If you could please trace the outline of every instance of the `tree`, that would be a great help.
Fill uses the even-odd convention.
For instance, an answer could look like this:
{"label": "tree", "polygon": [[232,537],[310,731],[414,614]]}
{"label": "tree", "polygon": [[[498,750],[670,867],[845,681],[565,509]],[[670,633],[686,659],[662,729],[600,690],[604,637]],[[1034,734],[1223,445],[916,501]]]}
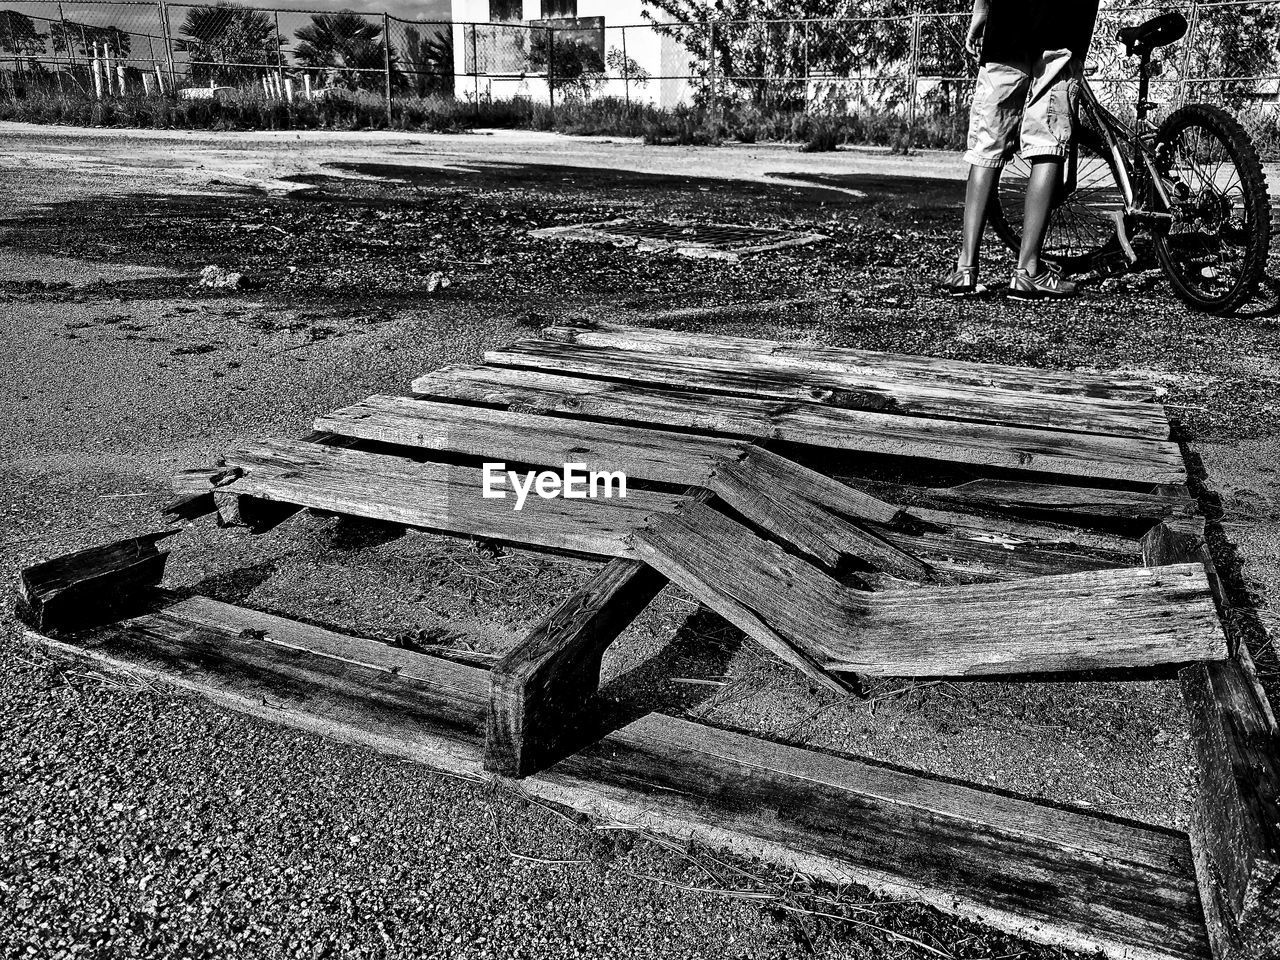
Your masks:
{"label": "tree", "polygon": [[115,57],[128,58],[131,53],[131,35],[117,27],[102,27],[67,20],[50,22],[49,34],[55,53],[71,54],[87,59],[92,57],[94,45],[109,50]]}
{"label": "tree", "polygon": [[211,82],[230,85],[255,82],[262,76],[265,67],[276,65],[280,41],[271,18],[267,13],[224,0],[219,0],[218,4],[199,6],[189,10],[176,43],[177,49],[188,54],[190,61],[190,77],[197,83]]}
{"label": "tree", "polygon": [[37,31],[34,21],[30,17],[13,10],[0,10],[0,51],[17,58],[32,58],[45,52],[45,36]]}
{"label": "tree", "polygon": [[652,73],[636,60],[628,56],[619,47],[612,47],[605,58],[607,67],[632,84],[644,88],[652,78]]}
{"label": "tree", "polygon": [[562,90],[587,98],[605,79],[605,64],[601,53],[594,44],[580,37],[565,37],[557,30],[533,28],[528,57],[530,66],[536,72],[546,72],[549,86],[553,91]]}
{"label": "tree", "polygon": [[[298,44],[293,53],[297,61],[333,86],[341,86],[351,90],[363,89],[381,89],[384,83],[385,57],[382,29],[379,24],[351,11],[314,14],[310,22],[295,33]],[[403,85],[403,77],[397,70],[392,81],[397,85]],[[391,58],[394,66],[394,53]]]}
{"label": "tree", "polygon": [[454,51],[452,30],[447,28],[424,34],[415,26],[406,26],[405,31],[404,62],[410,88],[417,97],[443,96],[452,97],[454,88]]}
{"label": "tree", "polygon": [[[832,79],[859,77],[859,86],[888,100],[904,96],[912,30],[906,17],[913,12],[926,13],[954,11],[953,0],[718,0],[646,0],[656,10],[642,13],[658,32],[678,39],[691,53],[690,69],[698,81],[698,95],[709,97],[713,62],[720,96],[744,95],[755,103],[780,96],[801,102],[808,95],[806,77],[818,74]],[[941,22],[928,18],[921,36],[920,53],[946,65],[945,75],[964,75],[974,68],[965,62],[962,44],[935,25]]]}

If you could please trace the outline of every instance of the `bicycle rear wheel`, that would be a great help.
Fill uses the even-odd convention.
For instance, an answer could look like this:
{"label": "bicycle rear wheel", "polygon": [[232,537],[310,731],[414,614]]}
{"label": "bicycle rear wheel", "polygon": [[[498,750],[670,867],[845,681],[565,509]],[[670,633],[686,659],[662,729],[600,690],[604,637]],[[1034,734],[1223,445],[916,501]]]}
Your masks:
{"label": "bicycle rear wheel", "polygon": [[[1065,182],[1051,212],[1040,257],[1068,272],[1079,272],[1089,269],[1101,259],[1119,251],[1114,220],[1110,217],[1111,211],[1124,210],[1124,201],[1110,151],[1096,131],[1081,126],[1077,131],[1074,183]],[[997,189],[992,197],[988,220],[997,235],[1016,254],[1020,252],[1024,203],[1031,164],[1017,155],[1004,169]],[[1070,162],[1064,165],[1064,180],[1071,181]]]}
{"label": "bicycle rear wheel", "polygon": [[1154,237],[1157,256],[1177,295],[1189,305],[1209,312],[1228,313],[1250,298],[1265,269],[1270,240],[1271,224],[1266,182],[1258,155],[1247,133],[1229,113],[1213,105],[1191,104],[1174,111],[1161,125],[1156,138],[1156,162],[1170,197],[1172,221]]}

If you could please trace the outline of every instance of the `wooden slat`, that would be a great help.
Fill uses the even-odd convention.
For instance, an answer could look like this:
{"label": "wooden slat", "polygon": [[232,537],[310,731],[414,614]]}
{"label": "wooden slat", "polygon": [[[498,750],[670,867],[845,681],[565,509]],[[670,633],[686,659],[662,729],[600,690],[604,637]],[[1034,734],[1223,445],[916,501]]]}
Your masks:
{"label": "wooden slat", "polygon": [[1109,570],[1000,583],[918,588],[871,593],[849,589],[789,556],[708,506],[693,504],[657,519],[633,538],[638,555],[754,638],[761,623],[769,629],[761,641],[777,653],[776,635],[810,662],[828,670],[899,676],[983,676],[1176,664],[1225,657],[1226,645],[1203,571],[1193,565]]}
{"label": "wooden slat", "polygon": [[1099,570],[1138,565],[1141,555],[1137,540],[1065,526],[1048,526],[1025,521],[969,515],[914,506],[910,516],[919,523],[917,528],[876,528],[886,540],[928,563],[939,582],[983,582]]}
{"label": "wooden slat", "polygon": [[158,584],[163,576],[168,552],[157,548],[158,542],[180,531],[168,530],[85,548],[29,566],[21,571],[17,586],[20,614],[38,630],[55,630],[84,625],[119,611],[147,588]]}
{"label": "wooden slat", "polygon": [[545,328],[541,334],[546,339],[672,355],[711,357],[795,366],[839,374],[891,377],[971,387],[993,388],[1069,397],[1084,397],[1131,401],[1157,400],[1165,391],[1140,378],[1116,375],[1106,376],[845,348],[700,333],[689,333],[600,322],[590,328],[563,326]]}
{"label": "wooden slat", "polygon": [[[1186,835],[1131,822],[1047,806],[853,759],[823,755],[669,717],[648,716],[522,783],[529,792],[588,812],[711,843],[839,880],[865,882],[882,891],[915,897],[1044,943],[1087,951],[1102,949],[1118,960],[1207,960]],[[88,649],[39,637],[53,648],[198,692],[231,709],[463,774],[479,773],[487,702],[487,671],[403,651],[210,601],[186,601],[164,612],[94,636]]]}
{"label": "wooden slat", "polygon": [[341,436],[560,469],[569,463],[582,464],[585,470],[623,471],[631,478],[707,488],[729,499],[742,514],[828,566],[837,566],[845,555],[860,557],[876,568],[919,579],[927,577],[926,568],[901,550],[831,512],[891,525],[899,519],[901,510],[740,440],[706,438],[680,433],[388,396],[376,396],[316,420],[316,429]]}
{"label": "wooden slat", "polygon": [[1154,404],[1049,396],[1032,393],[897,380],[713,358],[674,356],[539,340],[521,340],[504,349],[485,353],[488,364],[526,368],[681,389],[814,403],[838,408],[1051,430],[1161,440],[1169,438],[1170,425],[1162,407]]}
{"label": "wooden slat", "polygon": [[529,498],[521,511],[515,511],[513,499],[484,499],[482,473],[479,468],[427,462],[386,454],[377,454],[301,442],[272,442],[253,445],[227,455],[228,463],[246,472],[223,491],[444,532],[600,556],[628,556],[625,537],[652,513],[673,510],[682,498],[673,494],[635,489],[625,498],[578,500]]}
{"label": "wooden slat", "polygon": [[665,585],[666,578],[641,562],[631,560],[613,560],[536,626],[524,640],[494,665],[492,669],[485,751],[485,769],[517,778],[526,776],[577,750],[590,719],[586,714],[589,702],[598,689],[602,657],[608,647]]}
{"label": "wooden slat", "polygon": [[[1193,744],[1200,775],[1193,814],[1192,836],[1200,891],[1217,960],[1269,960],[1280,955],[1280,736],[1268,698],[1258,682],[1248,650],[1242,647],[1232,659],[1187,667],[1179,673],[1182,695],[1190,716]],[[1219,585],[1218,602],[1227,606],[1204,536],[1202,517],[1168,520],[1152,530],[1145,540],[1149,561],[1197,563],[1212,573],[1211,582]]]}
{"label": "wooden slat", "polygon": [[824,450],[840,450],[884,456],[909,457],[981,469],[1014,470],[1044,475],[1112,481],[1138,485],[1186,482],[1185,465],[1177,445],[1172,442],[1096,436],[920,418],[834,408],[806,402],[784,402],[557,375],[534,370],[480,366],[452,366],[414,380],[413,389],[419,394],[585,419],[589,418],[705,431],[805,445]]}
{"label": "wooden slat", "polygon": [[915,504],[967,511],[984,511],[1082,525],[1115,527],[1141,524],[1144,528],[1165,517],[1197,513],[1199,507],[1189,495],[1174,499],[1155,493],[1003,480],[981,479],[950,487],[923,487],[861,481],[857,478],[840,476],[847,482],[859,484],[868,491],[897,503]]}

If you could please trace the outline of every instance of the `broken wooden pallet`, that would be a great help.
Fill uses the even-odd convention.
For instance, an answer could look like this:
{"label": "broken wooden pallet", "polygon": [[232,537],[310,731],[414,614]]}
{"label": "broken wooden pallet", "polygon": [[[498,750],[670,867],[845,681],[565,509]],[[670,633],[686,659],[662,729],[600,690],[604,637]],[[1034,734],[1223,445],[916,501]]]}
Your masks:
{"label": "broken wooden pallet", "polygon": [[[1273,718],[1247,671],[1247,651],[1229,651],[1213,601],[1217,582],[1204,550],[1160,533],[1197,520],[1182,458],[1154,389],[1132,380],[644,330],[556,328],[544,339],[490,355],[490,365],[448,368],[414,382],[419,398],[376,397],[322,418],[306,442],[261,444],[230,456],[194,496],[218,501],[223,517],[267,525],[299,506],[608,559],[608,563],[487,674],[434,681],[397,651],[394,668],[428,684],[406,700],[367,650],[352,657],[349,638],[262,639],[286,663],[270,667],[253,633],[230,644],[217,618],[236,624],[257,615],[187,609],[132,621],[117,652],[144,661],[151,643],[197,687],[208,690],[261,714],[261,703],[230,688],[295,683],[310,669],[328,692],[299,710],[336,716],[331,728],[399,750],[444,741],[431,762],[478,767],[482,740],[489,768],[528,779],[534,790],[591,796],[615,809],[657,804],[669,824],[749,842],[779,858],[806,858],[1060,944],[1104,949],[1118,957],[1206,957],[1190,859],[1218,960],[1243,958],[1280,928],[1273,812],[1278,790]],[[1179,664],[1204,775],[1192,859],[1181,836],[1023,803],[880,768],[652,716],[610,734],[592,711],[602,652],[669,577],[822,686],[850,693],[849,672],[992,676]],[[635,474],[627,500],[532,500],[522,512],[483,497],[482,459],[553,468],[574,461]],[[218,658],[245,656],[262,672],[250,677]],[[364,670],[379,672],[373,690],[360,692]],[[921,469],[942,470],[943,485],[920,476]]]}
{"label": "broken wooden pallet", "polygon": [[[664,716],[649,716],[629,725],[522,783],[532,793],[582,809],[775,859],[833,879],[860,882],[967,914],[1031,939],[1139,960],[1207,960],[1208,949],[1198,903],[1189,844],[1184,834],[1078,811],[1067,811],[856,759],[832,757]],[[489,697],[487,671],[204,599],[193,598],[69,642],[39,638],[54,649],[178,685],[234,710],[460,773],[480,773]]]}

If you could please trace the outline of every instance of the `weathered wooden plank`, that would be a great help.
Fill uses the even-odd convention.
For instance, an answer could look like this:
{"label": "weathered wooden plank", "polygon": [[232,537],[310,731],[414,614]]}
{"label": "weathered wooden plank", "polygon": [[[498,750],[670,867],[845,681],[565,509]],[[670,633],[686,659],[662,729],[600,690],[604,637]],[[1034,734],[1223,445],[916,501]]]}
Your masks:
{"label": "weathered wooden plank", "polygon": [[881,456],[905,457],[993,470],[1012,470],[1045,475],[1102,480],[1140,486],[1186,482],[1185,464],[1176,443],[1016,428],[832,408],[815,403],[779,401],[550,374],[528,369],[462,365],[447,368],[414,380],[413,389],[420,394],[571,417],[665,426],[800,444],[822,450],[841,450]]}
{"label": "weathered wooden plank", "polygon": [[[854,681],[832,675],[815,660],[816,648],[811,638],[825,617],[838,617],[840,612],[831,599],[844,588],[820,570],[786,553],[778,545],[760,538],[703,503],[689,501],[674,512],[634,534],[631,542],[638,557],[693,595],[775,655],[824,688],[840,694],[859,694],[860,686]],[[717,532],[729,533],[717,543],[710,542]]]}
{"label": "weathered wooden plank", "polygon": [[[1200,775],[1193,814],[1192,835],[1200,891],[1217,960],[1262,960],[1280,955],[1280,736],[1268,698],[1257,681],[1248,650],[1242,647],[1232,659],[1186,667],[1179,675],[1183,698],[1190,717],[1193,743]],[[1203,533],[1202,517],[1169,520],[1155,527],[1144,541],[1149,560],[1197,563],[1213,573],[1212,582],[1219,584],[1218,602],[1226,603]]]}
{"label": "weathered wooden plank", "polygon": [[1117,527],[1141,526],[1145,529],[1153,522],[1172,516],[1194,514],[1199,510],[1195,500],[1188,495],[1175,499],[1156,493],[992,479],[981,479],[950,487],[925,487],[861,481],[841,476],[845,482],[858,483],[868,491],[897,503],[930,506],[967,511],[989,512],[1082,525]]}
{"label": "weathered wooden plank", "polygon": [[837,566],[844,555],[859,556],[878,568],[920,577],[925,568],[900,550],[831,513],[884,523],[896,522],[901,510],[740,440],[706,438],[687,434],[389,396],[376,396],[317,420],[316,429],[342,436],[561,469],[572,462],[585,471],[622,471],[632,478],[708,488],[733,499],[734,506],[751,521],[764,526],[828,566]]}
{"label": "weathered wooden plank", "polygon": [[590,721],[587,706],[598,689],[602,657],[608,647],[666,584],[666,578],[641,562],[621,559],[610,561],[586,584],[568,598],[492,668],[485,751],[485,768],[493,772],[521,778],[549,765],[586,744],[580,741]]}
{"label": "weathered wooden plank", "polygon": [[1158,399],[1166,392],[1148,381],[1136,377],[1116,375],[1107,376],[864,350],[700,333],[690,333],[603,323],[589,327],[555,326],[542,330],[545,339],[663,354],[764,362],[833,372],[913,379],[972,387],[994,388],[1070,397],[1075,396],[1140,402]]}
{"label": "weathered wooden plank", "polygon": [[846,635],[824,640],[827,667],[872,673],[872,660],[892,667],[900,675],[994,675],[1152,666],[1222,659],[1227,655],[1226,643],[1203,571],[1192,563],[1148,568],[1128,568],[1032,578],[1009,582],[914,588],[870,594],[865,618],[855,619]]}
{"label": "weathered wooden plank", "polygon": [[126,607],[142,591],[159,583],[163,575],[168,552],[157,549],[158,542],[178,532],[169,530],[82,549],[29,566],[21,571],[18,583],[19,613],[37,630],[60,630],[96,622]]}
{"label": "weathered wooden plank", "polygon": [[714,358],[674,356],[539,340],[520,340],[504,349],[486,352],[486,363],[683,389],[814,403],[839,408],[1060,431],[1161,440],[1170,438],[1170,425],[1162,407],[1154,404],[1054,396],[1032,393],[899,380]]}
{"label": "weathered wooden plank", "polygon": [[885,539],[929,564],[939,582],[983,582],[1135,566],[1142,556],[1137,540],[1065,526],[1050,526],[996,517],[981,517],[915,506],[910,514],[916,526],[875,528]]}
{"label": "weathered wooden plank", "polygon": [[[634,822],[680,837],[690,836],[834,879],[868,883],[877,889],[912,896],[1044,943],[1084,950],[1102,949],[1117,960],[1207,960],[1186,835],[1078,811],[1064,810],[852,759],[827,756],[669,717],[648,716],[522,783],[528,792],[589,812]],[[85,647],[38,637],[54,649],[175,684],[239,712],[467,775],[479,774],[489,681],[485,670],[385,648],[408,661],[391,670],[378,644],[204,600],[193,613],[188,600],[164,613],[84,637]]]}
{"label": "weathered wooden plank", "polygon": [[244,475],[222,490],[294,505],[383,520],[426,529],[598,556],[629,556],[625,538],[651,514],[674,510],[681,496],[649,490],[629,489],[626,498],[584,500],[530,497],[517,512],[513,499],[485,499],[481,469],[300,442],[260,443],[228,454],[228,463],[242,468]]}
{"label": "weathered wooden plank", "polygon": [[694,503],[662,517],[633,537],[637,554],[751,636],[778,653],[778,637],[811,664],[833,671],[902,676],[987,676],[1176,664],[1225,657],[1226,646],[1205,576],[1195,565],[1117,569],[996,583],[914,588],[873,593],[851,589],[790,556],[712,508]]}

